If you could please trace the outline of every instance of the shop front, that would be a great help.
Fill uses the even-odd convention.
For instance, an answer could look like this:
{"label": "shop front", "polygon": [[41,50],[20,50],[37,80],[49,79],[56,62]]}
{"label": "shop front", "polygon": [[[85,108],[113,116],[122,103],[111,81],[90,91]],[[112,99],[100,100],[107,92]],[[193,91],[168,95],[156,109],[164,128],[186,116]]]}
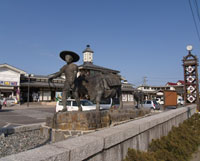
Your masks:
{"label": "shop front", "polygon": [[20,99],[20,78],[21,74],[25,74],[25,72],[7,64],[0,64],[0,97],[2,98],[6,98],[10,97],[18,99],[16,100],[19,101]]}
{"label": "shop front", "polygon": [[[61,92],[64,84],[64,79],[60,79],[60,78],[53,80],[53,83],[49,83],[48,80],[48,76],[34,75],[30,76],[32,77],[22,76],[21,79],[20,85],[21,95],[21,103],[28,102],[47,102],[56,101],[56,100],[58,96],[58,92],[61,96]],[[29,96],[29,100],[28,98]]]}

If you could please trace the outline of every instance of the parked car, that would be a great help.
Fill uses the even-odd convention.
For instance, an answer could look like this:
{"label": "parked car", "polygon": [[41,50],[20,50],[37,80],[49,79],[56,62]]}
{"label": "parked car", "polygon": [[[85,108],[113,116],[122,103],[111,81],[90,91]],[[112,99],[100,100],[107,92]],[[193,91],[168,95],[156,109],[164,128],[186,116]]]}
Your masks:
{"label": "parked car", "polygon": [[177,104],[180,105],[184,105],[185,104],[183,99],[182,98],[178,98],[177,100]]}
{"label": "parked car", "polygon": [[[105,98],[101,100],[100,103],[100,110],[109,110],[112,106],[114,108],[118,108],[119,106],[119,98],[113,98],[115,99],[109,98],[105,99]],[[95,101],[93,102],[96,107],[96,102]]]}
{"label": "parked car", "polygon": [[[113,101],[111,98],[106,98],[108,99],[102,99],[100,102],[100,110],[107,110],[111,108]],[[96,101],[93,101],[93,102],[96,107]]]}
{"label": "parked car", "polygon": [[140,106],[140,107],[152,109],[157,110],[161,109],[160,108],[159,104],[154,100],[145,100]]}
{"label": "parked car", "polygon": [[[83,111],[94,110],[96,110],[96,105],[94,105],[91,101],[87,100],[80,100],[80,101]],[[67,99],[66,106],[67,106],[67,110],[70,111],[78,111],[78,107],[76,102],[75,99]],[[57,100],[56,107],[56,112],[58,112],[62,110],[63,109],[63,105],[62,100],[58,101]]]}
{"label": "parked car", "polygon": [[10,97],[12,98],[0,98],[0,103],[3,107],[3,105],[6,106],[11,106],[15,104],[17,104],[17,100],[18,99],[14,98]]}
{"label": "parked car", "polygon": [[3,105],[5,100],[6,99],[1,97],[0,100],[0,104]]}
{"label": "parked car", "polygon": [[17,102],[15,98],[6,98],[5,101],[6,101],[6,105],[9,106],[15,105]]}
{"label": "parked car", "polygon": [[115,108],[113,109],[118,108],[119,108],[120,104],[120,102],[119,98],[115,98],[111,100],[113,101],[112,104],[112,108]]}

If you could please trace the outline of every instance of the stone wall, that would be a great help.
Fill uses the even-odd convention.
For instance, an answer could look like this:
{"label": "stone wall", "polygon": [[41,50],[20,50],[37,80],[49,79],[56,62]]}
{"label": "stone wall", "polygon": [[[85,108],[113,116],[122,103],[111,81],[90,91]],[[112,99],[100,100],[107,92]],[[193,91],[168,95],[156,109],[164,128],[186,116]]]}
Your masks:
{"label": "stone wall", "polygon": [[113,107],[113,109],[101,111],[95,111],[97,110],[89,111],[84,111],[80,112],[76,111],[69,112],[63,112],[55,113],[53,117],[48,117],[46,120],[46,126],[42,126],[41,129],[41,135],[51,140],[51,142],[56,142],[71,138],[72,137],[80,136],[86,134],[111,126],[115,126],[126,122],[139,117],[146,115],[150,113],[150,110],[146,109],[135,109],[131,108],[125,109],[114,109]]}
{"label": "stone wall", "polygon": [[46,121],[46,125],[54,129],[67,130],[80,130],[84,131],[91,130],[95,130],[101,128],[109,127],[112,123],[119,122],[136,118],[137,117],[143,116],[146,114],[150,113],[150,110],[144,109],[135,109],[135,111],[132,107],[131,109],[112,109],[104,111],[98,111],[94,110],[90,111],[86,111],[78,112],[80,111],[65,112],[61,112],[55,113],[53,117],[48,117]]}
{"label": "stone wall", "polygon": [[184,107],[168,111],[155,115],[154,115],[140,119],[116,126],[104,129],[78,137],[55,143],[38,148],[0,159],[2,161],[52,161],[79,161],[83,160],[92,161],[121,161],[126,155],[129,148],[133,148],[142,150],[146,151],[148,146],[152,139],[160,138],[162,136],[167,135],[173,126],[177,126],[196,112],[196,105],[191,105]]}

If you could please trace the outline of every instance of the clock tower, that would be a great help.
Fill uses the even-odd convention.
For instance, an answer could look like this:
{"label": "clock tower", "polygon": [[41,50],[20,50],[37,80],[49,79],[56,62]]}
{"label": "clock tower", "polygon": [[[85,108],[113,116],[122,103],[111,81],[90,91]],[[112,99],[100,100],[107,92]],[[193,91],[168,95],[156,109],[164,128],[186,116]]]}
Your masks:
{"label": "clock tower", "polygon": [[194,103],[197,104],[197,109],[200,110],[199,105],[199,88],[198,71],[198,60],[197,56],[193,55],[192,56],[191,50],[192,52],[192,46],[190,45],[187,46],[188,54],[188,55],[183,58],[184,76],[184,95],[185,105]]}
{"label": "clock tower", "polygon": [[93,63],[93,53],[95,53],[91,50],[90,45],[87,45],[85,50],[83,52],[83,62],[86,63]]}

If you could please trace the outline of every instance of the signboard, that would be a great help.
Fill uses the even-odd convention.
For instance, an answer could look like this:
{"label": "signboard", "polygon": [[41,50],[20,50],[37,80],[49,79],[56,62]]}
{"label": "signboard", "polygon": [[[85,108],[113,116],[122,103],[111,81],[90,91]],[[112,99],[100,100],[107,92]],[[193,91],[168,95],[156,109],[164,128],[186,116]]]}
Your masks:
{"label": "signboard", "polygon": [[177,106],[177,92],[175,91],[164,91],[164,106]]}
{"label": "signboard", "polygon": [[5,80],[4,85],[10,85],[10,82],[6,81]]}
{"label": "signboard", "polygon": [[9,81],[0,81],[0,85],[11,86],[17,86],[17,82]]}
{"label": "signboard", "polygon": [[0,86],[0,89],[9,89],[13,90],[14,88],[15,87],[10,87]]}
{"label": "signboard", "polygon": [[62,99],[62,92],[56,92],[56,101],[58,101]]}

